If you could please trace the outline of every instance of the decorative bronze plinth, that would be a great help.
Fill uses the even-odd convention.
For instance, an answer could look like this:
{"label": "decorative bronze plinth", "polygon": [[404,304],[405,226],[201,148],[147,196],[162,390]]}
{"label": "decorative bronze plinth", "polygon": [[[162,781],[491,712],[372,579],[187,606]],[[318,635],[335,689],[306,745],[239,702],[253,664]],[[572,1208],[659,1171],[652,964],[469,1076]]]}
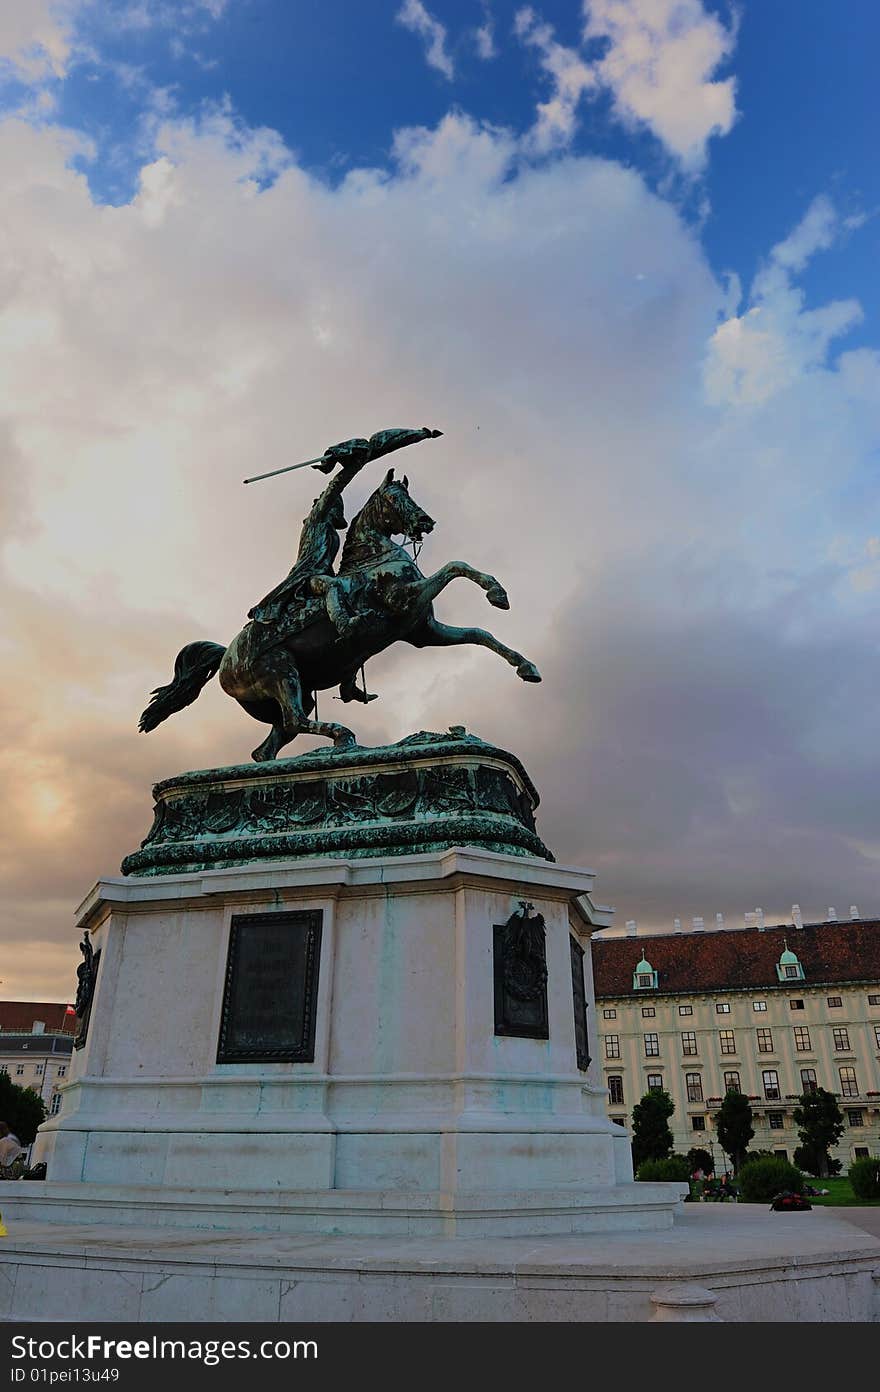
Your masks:
{"label": "decorative bronze plinth", "polygon": [[122,863],[123,874],[157,875],[308,856],[362,857],[413,854],[467,844],[502,853],[554,859],[535,831],[534,813],[540,798],[518,758],[459,730],[443,734],[422,732],[388,747],[314,751],[293,759],[184,773],[155,785],[154,823],[140,849]]}

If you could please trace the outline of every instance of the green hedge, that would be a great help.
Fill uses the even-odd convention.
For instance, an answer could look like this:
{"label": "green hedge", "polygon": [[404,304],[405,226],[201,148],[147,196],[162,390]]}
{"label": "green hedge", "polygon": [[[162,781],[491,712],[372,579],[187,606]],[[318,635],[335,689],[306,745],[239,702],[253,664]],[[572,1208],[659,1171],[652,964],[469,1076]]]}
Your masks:
{"label": "green hedge", "polygon": [[675,1154],[662,1159],[645,1160],[638,1168],[636,1179],[640,1181],[653,1182],[688,1181],[690,1176],[690,1167],[687,1157],[679,1154]]}
{"label": "green hedge", "polygon": [[880,1157],[874,1156],[857,1159],[849,1168],[848,1177],[854,1193],[859,1198],[865,1200],[880,1200]]}
{"label": "green hedge", "polygon": [[738,1177],[742,1198],[748,1202],[769,1202],[779,1193],[786,1191],[803,1193],[804,1176],[794,1165],[780,1157],[769,1156],[748,1160],[740,1169]]}

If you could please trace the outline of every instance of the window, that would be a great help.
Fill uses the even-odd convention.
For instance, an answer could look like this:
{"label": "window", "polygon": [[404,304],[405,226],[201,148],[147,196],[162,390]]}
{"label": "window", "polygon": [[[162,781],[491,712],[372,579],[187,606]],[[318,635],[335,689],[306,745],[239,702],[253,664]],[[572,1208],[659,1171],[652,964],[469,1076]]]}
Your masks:
{"label": "window", "polygon": [[603,1010],[603,1018],[607,1019],[612,1020],[616,1019],[616,1009],[612,1008],[607,1008]]}
{"label": "window", "polygon": [[663,1078],[661,1074],[649,1073],[647,1076],[647,1086],[648,1090],[663,1088]]}
{"label": "window", "polygon": [[61,1108],[62,1100],[61,1094],[56,1092],[52,1096],[50,1108],[50,1115],[53,1116],[57,1115]]}
{"label": "window", "polygon": [[624,1101],[623,1084],[623,1079],[622,1075],[609,1075],[608,1080],[609,1102],[614,1105],[623,1105]]}
{"label": "window", "polygon": [[863,1158],[869,1158],[869,1149],[866,1147],[854,1147],[854,1158],[858,1159]]}
{"label": "window", "polygon": [[770,1129],[780,1130],[784,1128],[784,1115],[780,1112],[769,1112],[768,1117],[769,1125]]}
{"label": "window", "polygon": [[811,1041],[809,1028],[805,1027],[794,1027],[794,1035],[796,1050],[800,1052],[807,1052],[811,1051]]}
{"label": "window", "polygon": [[757,1043],[758,1051],[762,1053],[769,1053],[773,1052],[772,1033],[769,1028],[760,1028],[756,1030],[757,1038]]}
{"label": "window", "polygon": [[853,1109],[846,1112],[848,1123],[851,1128],[859,1128],[864,1126],[864,1112],[860,1109]]}
{"label": "window", "polygon": [[726,1071],[724,1074],[724,1085],[725,1091],[741,1091],[740,1074],[736,1071]]}
{"label": "window", "polygon": [[817,1090],[817,1082],[815,1070],[811,1069],[801,1069],[800,1073],[802,1093],[815,1093]]}
{"label": "window", "polygon": [[780,1100],[779,1084],[777,1071],[773,1070],[764,1070],[762,1073],[762,1080],[764,1095],[767,1100]]}
{"label": "window", "polygon": [[858,1088],[855,1071],[852,1067],[840,1067],[839,1072],[841,1084],[841,1091],[843,1096],[848,1097],[858,1096]]}
{"label": "window", "polygon": [[846,1028],[835,1027],[832,1032],[833,1033],[834,1047],[835,1051],[850,1052],[850,1044],[848,1032]]}
{"label": "window", "polygon": [[41,1064],[37,1064],[35,1067],[35,1075],[39,1077],[43,1075],[44,1070],[44,1066]]}
{"label": "window", "polygon": [[827,997],[827,1006],[830,1008],[842,1008],[842,998],[838,996]]}
{"label": "window", "polygon": [[644,1043],[645,1055],[648,1057],[654,1057],[659,1056],[659,1037],[657,1033],[646,1033],[644,1036]]}
{"label": "window", "polygon": [[767,1012],[767,1005],[765,1001],[754,1001],[752,1007],[754,1012]]}
{"label": "window", "polygon": [[787,1150],[783,1149],[778,1149],[773,1152],[775,1157],[788,1161],[788,1154]]}
{"label": "window", "polygon": [[868,996],[868,1006],[880,1006],[880,995],[872,994]]}
{"label": "window", "polygon": [[730,1014],[730,1005],[726,1002],[716,1002],[715,1007],[716,1013],[723,1014]]}
{"label": "window", "polygon": [[703,1102],[702,1078],[700,1073],[688,1072],[685,1076],[687,1095],[688,1102]]}
{"label": "window", "polygon": [[625,1118],[620,1117],[612,1118],[613,1122],[621,1127],[625,1127]]}
{"label": "window", "polygon": [[682,1051],[685,1056],[695,1056],[697,1052],[696,1032],[690,1031],[684,1031],[681,1036],[682,1042]]}
{"label": "window", "polygon": [[641,1013],[643,1018],[652,1018],[656,1016],[656,1011],[654,1007],[642,1007]]}
{"label": "window", "polygon": [[692,1130],[699,1132],[704,1132],[706,1129],[705,1117],[701,1115],[695,1115],[691,1117]]}
{"label": "window", "polygon": [[66,1077],[67,1065],[62,1065],[57,1068],[57,1072],[56,1076],[59,1078]]}
{"label": "window", "polygon": [[790,999],[789,1004],[791,1010],[804,1010],[805,1007],[803,999]]}
{"label": "window", "polygon": [[637,973],[637,988],[642,989],[650,989],[654,984],[653,973]]}
{"label": "window", "polygon": [[728,1030],[721,1030],[719,1033],[721,1052],[723,1054],[734,1054],[736,1051],[734,1031]]}
{"label": "window", "polygon": [[16,1075],[20,1076],[24,1075],[25,1069],[24,1065],[20,1064],[16,1066]]}
{"label": "window", "polygon": [[787,979],[798,979],[800,976],[800,971],[798,966],[793,964],[786,964],[784,967],[784,974]]}
{"label": "window", "polygon": [[679,1005],[678,1012],[680,1016],[691,1016],[693,1013],[693,1008],[689,1005]]}
{"label": "window", "polygon": [[605,1048],[605,1056],[608,1058],[620,1058],[619,1034],[609,1034],[604,1036]]}
{"label": "window", "polygon": [[875,1039],[875,1043],[878,1050],[880,1050],[880,1026],[874,1026]]}

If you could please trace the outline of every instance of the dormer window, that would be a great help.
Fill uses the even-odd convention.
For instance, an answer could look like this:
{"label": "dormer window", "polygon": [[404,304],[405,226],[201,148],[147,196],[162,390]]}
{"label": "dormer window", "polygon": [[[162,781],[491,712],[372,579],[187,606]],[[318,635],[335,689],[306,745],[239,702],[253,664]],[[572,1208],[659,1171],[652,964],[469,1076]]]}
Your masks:
{"label": "dormer window", "polygon": [[795,953],[788,948],[787,941],[784,941],[784,949],[776,967],[777,977],[781,982],[799,980],[804,980],[804,971]]}
{"label": "dormer window", "polygon": [[658,975],[644,956],[637,965],[633,977],[633,990],[644,990],[657,989],[658,983]]}

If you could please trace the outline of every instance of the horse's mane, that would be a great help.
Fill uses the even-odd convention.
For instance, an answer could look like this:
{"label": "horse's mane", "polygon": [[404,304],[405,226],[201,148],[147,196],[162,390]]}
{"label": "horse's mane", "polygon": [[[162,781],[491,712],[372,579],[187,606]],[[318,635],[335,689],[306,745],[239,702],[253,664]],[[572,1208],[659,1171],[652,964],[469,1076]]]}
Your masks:
{"label": "horse's mane", "polygon": [[379,526],[376,515],[379,511],[383,494],[388,485],[385,481],[375,489],[359,512],[354,516],[348,528],[339,567],[340,574],[346,570],[350,561],[353,569],[358,565],[357,553],[364,545],[368,533],[381,536],[390,542],[386,532]]}

